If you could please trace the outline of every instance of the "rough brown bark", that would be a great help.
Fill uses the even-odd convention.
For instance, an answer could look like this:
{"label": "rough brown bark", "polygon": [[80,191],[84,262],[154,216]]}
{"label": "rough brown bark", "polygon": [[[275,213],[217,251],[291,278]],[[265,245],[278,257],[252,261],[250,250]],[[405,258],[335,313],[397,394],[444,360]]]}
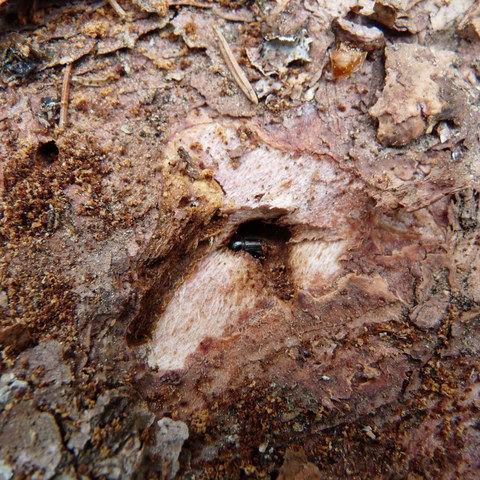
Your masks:
{"label": "rough brown bark", "polygon": [[[479,7],[473,1],[401,0],[160,2],[134,0],[114,2],[0,2],[1,80],[0,100],[1,280],[0,478],[478,478],[480,466],[479,401],[480,275],[478,209],[480,137]],[[245,80],[254,89],[258,104],[245,97]],[[222,54],[215,29],[221,32],[229,47]]]}

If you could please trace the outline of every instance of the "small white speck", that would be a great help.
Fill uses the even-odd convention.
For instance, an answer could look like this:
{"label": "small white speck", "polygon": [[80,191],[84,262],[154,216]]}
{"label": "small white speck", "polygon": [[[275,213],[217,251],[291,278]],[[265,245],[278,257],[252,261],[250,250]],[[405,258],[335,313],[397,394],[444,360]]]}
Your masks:
{"label": "small white speck", "polygon": [[126,125],[124,125],[121,127],[121,131],[126,134],[129,135],[133,134],[133,130],[131,130],[131,128]]}

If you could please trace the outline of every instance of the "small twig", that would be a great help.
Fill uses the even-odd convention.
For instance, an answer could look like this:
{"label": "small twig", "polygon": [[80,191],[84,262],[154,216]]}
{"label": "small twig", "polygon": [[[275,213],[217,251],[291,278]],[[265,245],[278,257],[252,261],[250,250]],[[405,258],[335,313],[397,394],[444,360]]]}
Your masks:
{"label": "small twig", "polygon": [[193,1],[185,0],[181,0],[179,1],[170,1],[169,4],[170,7],[177,6],[189,6],[199,8],[209,9],[212,8],[212,4],[201,3]]}
{"label": "small twig", "polygon": [[217,27],[213,27],[218,37],[220,46],[220,50],[228,68],[232,74],[236,83],[249,100],[258,105],[258,98],[252,86],[236,60],[225,38]]}
{"label": "small twig", "polygon": [[119,4],[116,0],[107,0],[110,5],[120,17],[124,18],[125,17],[127,13],[126,12]]}
{"label": "small twig", "polygon": [[69,95],[70,80],[72,69],[72,63],[70,63],[65,66],[62,86],[61,99],[60,105],[61,105],[59,125],[60,128],[64,128],[66,124],[67,120],[68,109]]}

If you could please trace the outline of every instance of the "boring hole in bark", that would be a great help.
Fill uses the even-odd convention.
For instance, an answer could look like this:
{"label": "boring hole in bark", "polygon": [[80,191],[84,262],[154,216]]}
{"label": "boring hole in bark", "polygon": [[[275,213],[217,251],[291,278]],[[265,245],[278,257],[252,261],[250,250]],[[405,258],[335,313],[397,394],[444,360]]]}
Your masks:
{"label": "boring hole in bark", "polygon": [[128,329],[126,340],[130,347],[138,347],[146,343],[146,353],[149,365],[164,370],[184,368],[187,357],[210,339],[220,337],[228,330],[237,331],[248,313],[273,296],[285,301],[292,300],[295,291],[289,265],[289,254],[291,233],[289,227],[278,225],[275,220],[254,220],[240,225],[230,239],[216,245],[207,240],[198,240],[192,232],[192,238],[176,251],[171,252],[165,262],[153,275],[153,281]]}
{"label": "boring hole in bark", "polygon": [[258,220],[254,220],[240,225],[235,233],[232,237],[232,240],[237,239],[246,238],[255,239],[264,241],[272,246],[284,244],[288,242],[291,237],[290,231],[288,227],[282,226],[275,223],[270,223]]}
{"label": "boring hole in bark", "polygon": [[294,289],[288,265],[289,242],[291,235],[289,228],[278,224],[255,220],[240,225],[237,230],[231,238],[228,245],[231,250],[238,251],[244,251],[258,259],[266,276],[268,277],[277,295],[283,300],[290,300],[294,295]]}
{"label": "boring hole in bark", "polygon": [[41,144],[40,145],[37,150],[36,155],[37,160],[44,161],[48,163],[54,163],[58,158],[59,153],[59,149],[55,141],[51,140]]}

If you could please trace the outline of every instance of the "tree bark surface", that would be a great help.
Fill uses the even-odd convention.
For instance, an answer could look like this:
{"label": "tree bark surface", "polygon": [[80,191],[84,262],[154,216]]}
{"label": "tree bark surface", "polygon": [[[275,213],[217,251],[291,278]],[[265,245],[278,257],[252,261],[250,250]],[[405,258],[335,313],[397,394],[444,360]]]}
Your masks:
{"label": "tree bark surface", "polygon": [[111,478],[270,478],[293,479],[348,478],[478,478],[480,466],[480,378],[480,278],[478,193],[480,180],[480,10],[474,0],[443,1],[345,0],[337,1],[122,1],[24,2],[0,1],[0,196],[0,345],[2,350],[0,388],[0,479]]}

